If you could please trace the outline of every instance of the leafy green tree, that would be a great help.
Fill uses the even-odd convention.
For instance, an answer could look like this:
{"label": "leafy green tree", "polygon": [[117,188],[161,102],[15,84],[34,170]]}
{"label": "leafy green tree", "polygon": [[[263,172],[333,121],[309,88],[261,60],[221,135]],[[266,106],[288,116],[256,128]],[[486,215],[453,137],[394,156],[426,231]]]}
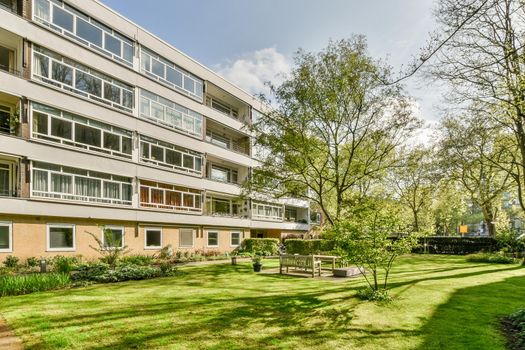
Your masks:
{"label": "leafy green tree", "polygon": [[398,84],[386,85],[381,82],[390,76],[390,68],[368,56],[365,38],[356,36],[348,40],[330,42],[326,49],[317,54],[299,51],[295,59],[295,67],[286,81],[278,87],[272,87],[276,108],[259,117],[251,126],[256,138],[256,146],[265,150],[259,154],[260,166],[254,168],[251,179],[247,183],[246,190],[279,197],[291,196],[310,200],[318,205],[330,225],[349,215],[349,211],[363,199],[372,183],[385,175],[385,171],[396,164],[395,149],[403,144],[420,123],[413,115],[411,102]]}
{"label": "leafy green tree", "polygon": [[444,179],[439,182],[433,197],[433,205],[432,209],[435,220],[436,233],[440,235],[447,235],[445,236],[456,234],[458,225],[461,223],[463,217],[467,210],[467,199],[468,195],[462,186],[455,181]]}
{"label": "leafy green tree", "polygon": [[341,220],[332,229],[331,234],[335,240],[339,253],[348,261],[358,266],[374,296],[376,292],[385,293],[388,285],[388,280],[395,260],[401,255],[409,253],[417,244],[418,235],[407,231],[399,235],[406,227],[400,218],[399,207],[383,201],[378,201],[375,206],[361,212],[352,219]]}

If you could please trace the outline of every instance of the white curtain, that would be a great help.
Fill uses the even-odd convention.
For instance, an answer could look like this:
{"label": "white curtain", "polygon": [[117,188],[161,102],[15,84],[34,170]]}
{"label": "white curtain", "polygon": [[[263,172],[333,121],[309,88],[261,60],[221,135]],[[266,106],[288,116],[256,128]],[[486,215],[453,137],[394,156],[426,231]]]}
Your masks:
{"label": "white curtain", "polygon": [[75,194],[79,196],[95,197],[97,198],[101,197],[101,180],[82,177],[77,176],[75,179]]}
{"label": "white curtain", "polygon": [[49,22],[50,20],[50,4],[48,0],[36,0],[35,3],[35,16]]}
{"label": "white curtain", "polygon": [[72,194],[73,192],[72,180],[72,176],[68,175],[56,174],[51,174],[51,184],[52,192],[59,193],[65,193]]}
{"label": "white curtain", "polygon": [[120,199],[120,185],[117,183],[115,183],[104,181],[104,198]]}
{"label": "white curtain", "polygon": [[0,169],[0,196],[9,196],[10,194],[9,181],[9,177],[10,173],[8,169]]}
{"label": "white curtain", "polygon": [[47,171],[39,170],[34,170],[33,173],[33,180],[32,178],[33,190],[36,191],[47,192],[49,191],[48,186],[48,173]]}

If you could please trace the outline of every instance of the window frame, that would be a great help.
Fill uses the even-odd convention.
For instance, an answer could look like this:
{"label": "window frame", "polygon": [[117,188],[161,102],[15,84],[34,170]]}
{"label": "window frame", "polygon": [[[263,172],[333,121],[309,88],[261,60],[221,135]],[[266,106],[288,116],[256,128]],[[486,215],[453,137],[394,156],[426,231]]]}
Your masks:
{"label": "window frame", "polygon": [[[144,227],[144,249],[147,250],[157,250],[162,249],[163,245],[163,231],[162,227]],[[147,243],[147,236],[149,231],[159,231],[160,233],[160,246],[148,246]]]}
{"label": "window frame", "polygon": [[[196,233],[194,228],[179,228],[179,242],[178,247],[181,248],[194,248],[195,245]],[[183,230],[191,230],[192,240],[192,244],[191,246],[187,245],[182,245],[182,238],[181,240]]]}
{"label": "window frame", "polygon": [[13,225],[12,221],[0,221],[0,226],[7,226],[9,231],[8,238],[9,236],[9,248],[2,248],[0,249],[0,253],[12,253],[13,251]]}
{"label": "window frame", "polygon": [[[125,246],[125,228],[124,226],[112,225],[104,225],[104,226],[101,231],[101,237],[102,247],[104,250],[108,250],[117,249],[115,248],[123,249]],[[121,241],[121,246],[119,247],[107,247],[106,245],[104,231],[104,230],[108,229],[115,230],[120,229],[122,237]]]}
{"label": "window frame", "polygon": [[[74,224],[62,223],[47,223],[46,228],[46,251],[55,252],[71,252],[76,251],[76,225]],[[50,245],[51,241],[50,232],[51,234],[50,229],[53,227],[64,228],[72,228],[72,236],[73,234],[72,241],[73,245],[70,249],[69,247],[65,248],[52,248]]]}
{"label": "window frame", "polygon": [[[206,233],[206,247],[211,248],[218,248],[220,244],[219,239],[219,230],[207,230]],[[210,245],[209,239],[210,233],[215,233],[217,236],[217,244],[215,245]]]}
{"label": "window frame", "polygon": [[[231,231],[230,234],[230,247],[239,247],[241,245],[242,241],[242,232],[240,231]],[[233,236],[234,234],[238,234],[239,236],[238,241],[239,239],[239,243],[237,245],[233,244]]]}

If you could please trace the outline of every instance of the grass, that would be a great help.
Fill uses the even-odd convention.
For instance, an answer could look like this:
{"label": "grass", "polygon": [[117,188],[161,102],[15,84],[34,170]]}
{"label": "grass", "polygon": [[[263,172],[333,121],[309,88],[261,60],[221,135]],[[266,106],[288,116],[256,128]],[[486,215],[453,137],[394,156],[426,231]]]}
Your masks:
{"label": "grass", "polygon": [[[182,268],[180,276],[89,287],[59,291],[37,293],[23,296],[0,298],[0,312],[29,349],[130,349],[337,349],[504,349],[504,339],[499,330],[499,318],[509,314],[524,306],[525,284],[525,269],[518,265],[503,265],[466,262],[464,257],[446,256],[414,256],[403,257],[395,268],[391,286],[395,302],[384,304],[361,301],[356,296],[358,289],[364,286],[362,278],[347,280],[328,280],[252,273],[250,264],[203,266]],[[265,266],[276,264],[268,261]]]}
{"label": "grass", "polygon": [[0,296],[7,296],[25,294],[36,292],[62,288],[70,286],[70,279],[69,275],[58,273],[52,273],[40,274],[36,273],[34,274],[17,275],[11,276],[12,275],[0,276]]}

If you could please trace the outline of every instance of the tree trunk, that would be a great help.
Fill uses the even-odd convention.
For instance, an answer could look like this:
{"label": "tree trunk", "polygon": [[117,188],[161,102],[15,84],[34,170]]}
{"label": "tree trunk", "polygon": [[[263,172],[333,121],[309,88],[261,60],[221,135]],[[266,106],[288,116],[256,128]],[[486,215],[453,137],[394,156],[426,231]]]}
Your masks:
{"label": "tree trunk", "polygon": [[496,229],[494,223],[495,219],[495,215],[493,210],[489,207],[484,207],[486,208],[482,208],[483,218],[484,216],[484,221],[486,225],[488,230],[489,236],[493,237],[495,234]]}

